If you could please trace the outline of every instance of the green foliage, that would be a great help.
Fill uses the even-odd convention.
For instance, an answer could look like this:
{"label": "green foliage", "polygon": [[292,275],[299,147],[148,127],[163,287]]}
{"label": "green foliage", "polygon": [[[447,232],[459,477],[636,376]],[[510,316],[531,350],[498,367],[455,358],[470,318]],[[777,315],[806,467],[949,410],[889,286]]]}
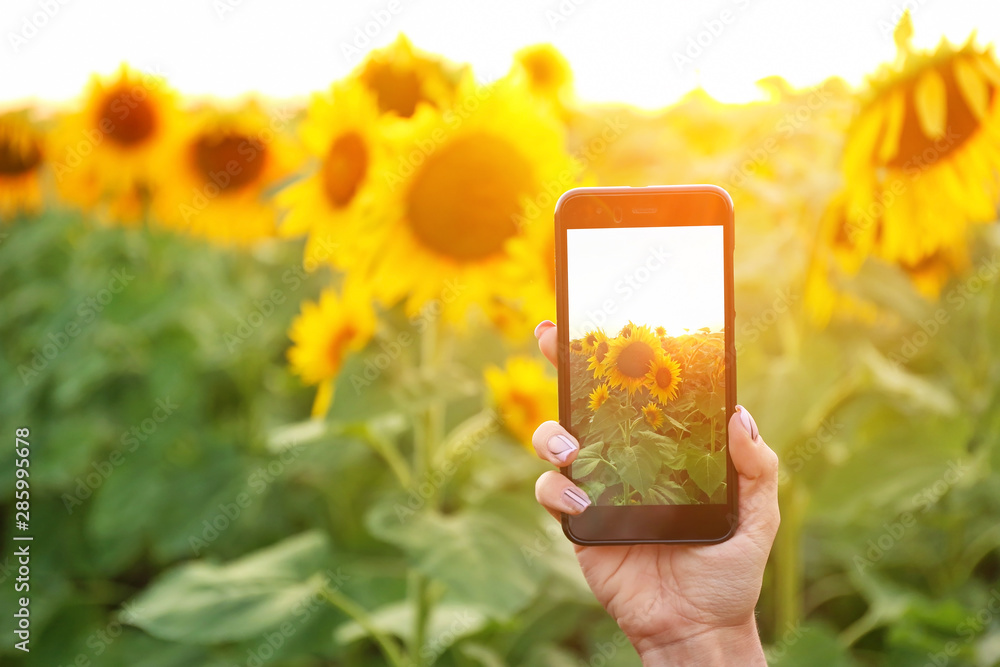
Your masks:
{"label": "green foliage", "polygon": [[[724,334],[705,329],[693,334],[660,338],[658,342],[679,365],[681,379],[676,397],[663,404],[644,385],[632,392],[612,386],[607,378],[589,368],[591,352],[570,356],[572,430],[584,446],[572,466],[573,479],[599,504],[663,504],[724,503],[726,498],[725,409],[725,391],[720,370],[724,344]],[[609,397],[595,410],[591,409],[591,394],[602,384],[609,384]],[[643,406],[655,406],[660,423],[646,419]]]}
{"label": "green foliage", "polygon": [[[6,643],[0,649],[2,665],[69,665],[81,658],[112,667],[226,666],[251,662],[284,667],[387,664],[385,646],[444,665],[638,665],[638,659],[586,587],[561,528],[533,503],[533,480],[545,468],[509,439],[484,403],[478,369],[509,354],[508,344],[491,330],[453,341],[443,364],[418,370],[420,346],[404,347],[394,364],[378,374],[370,371],[381,341],[417,331],[400,311],[389,312],[371,348],[347,360],[327,421],[308,420],[313,394],[286,370],[287,328],[302,299],[314,298],[331,275],[297,271],[302,246],[282,241],[247,254],[157,233],[102,228],[59,213],[6,228],[0,251],[0,415],[5,433],[31,428],[32,653],[27,659]],[[740,329],[739,394],[782,459],[782,526],[759,607],[759,623],[774,665],[981,665],[1000,663],[1000,493],[1000,309],[993,284],[947,286],[939,304],[927,303],[868,267],[860,279],[893,315],[878,327],[838,326],[812,332],[795,307],[782,309],[770,324]],[[674,412],[655,430],[622,400],[609,400],[580,431],[587,439],[574,467],[591,497],[622,498],[624,482],[644,502],[679,503],[717,499],[724,493],[725,453],[690,447],[707,422]],[[736,293],[741,312],[766,312],[787,273],[779,261],[746,270]],[[711,391],[677,396],[678,407],[707,414],[721,408]],[[422,468],[410,465],[432,425],[440,447]],[[911,345],[940,307],[949,322],[921,345]],[[573,381],[570,401],[585,410],[592,386]],[[995,240],[983,239],[973,264],[996,253]],[[0,590],[4,610],[14,605],[9,572]],[[115,270],[129,282],[105,300]],[[0,631],[12,637],[13,618],[3,616]],[[0,461],[9,471],[13,451],[2,448]],[[2,537],[9,544],[14,527],[5,522]],[[14,515],[5,496],[4,522]]]}

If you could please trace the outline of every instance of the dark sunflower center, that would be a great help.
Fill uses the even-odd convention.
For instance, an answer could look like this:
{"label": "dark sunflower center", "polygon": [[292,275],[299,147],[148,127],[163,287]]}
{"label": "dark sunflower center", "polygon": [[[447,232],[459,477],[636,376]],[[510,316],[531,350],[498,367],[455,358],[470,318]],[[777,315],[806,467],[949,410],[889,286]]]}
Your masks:
{"label": "dark sunflower center", "polygon": [[[952,67],[952,60],[936,69],[944,82],[946,97],[945,137],[933,139],[925,135],[918,118],[915,103],[916,80],[907,83],[904,89],[905,106],[897,153],[888,163],[889,167],[920,169],[933,164],[955,151],[974,135],[981,125],[962,93]],[[997,88],[988,82],[988,107],[992,105]]]}
{"label": "dark sunflower center", "polygon": [[919,274],[931,271],[939,267],[942,262],[940,255],[937,252],[924,256],[913,262],[902,261],[903,268],[910,274]]}
{"label": "dark sunflower center", "polygon": [[583,349],[583,345],[580,341],[576,340],[571,342],[571,348],[575,351],[580,351]]}
{"label": "dark sunflower center", "polygon": [[626,346],[619,354],[617,362],[617,367],[620,372],[626,376],[634,378],[642,377],[648,372],[650,363],[654,360],[654,349],[645,343],[640,341],[635,341]]}
{"label": "dark sunflower center", "polygon": [[98,127],[113,141],[121,146],[130,147],[145,141],[155,133],[159,121],[156,110],[149,99],[148,92],[139,86],[123,86],[117,88],[105,98],[98,112],[99,122]]}
{"label": "dark sunflower center", "polygon": [[532,395],[513,389],[509,395],[509,402],[520,410],[528,422],[532,423],[540,419],[538,402]]}
{"label": "dark sunflower center", "polygon": [[506,241],[517,234],[516,216],[521,213],[521,197],[534,191],[531,166],[519,152],[505,140],[486,133],[476,133],[457,139],[429,156],[420,173],[415,177],[408,195],[407,218],[414,234],[420,243],[430,250],[455,261],[468,262],[484,259],[501,251]]}
{"label": "dark sunflower center", "polygon": [[657,370],[655,376],[656,382],[658,387],[663,388],[669,387],[673,379],[673,375],[670,369],[666,367],[662,367]]}
{"label": "dark sunflower center", "polygon": [[15,176],[27,173],[39,165],[42,158],[41,151],[37,142],[33,140],[25,146],[20,145],[9,138],[0,138],[0,175],[7,176]]}
{"label": "dark sunflower center", "polygon": [[412,116],[418,103],[422,101],[430,101],[423,95],[420,77],[413,69],[401,69],[388,64],[372,62],[366,68],[360,78],[366,86],[375,93],[376,99],[381,112],[394,112],[402,117],[408,118]]}
{"label": "dark sunflower center", "polygon": [[592,347],[596,341],[596,335],[592,333],[586,336],[585,342],[588,347]]}
{"label": "dark sunflower center", "polygon": [[532,81],[538,88],[545,88],[551,85],[556,81],[555,68],[549,59],[541,56],[535,56],[527,59],[525,65]]}
{"label": "dark sunflower center", "polygon": [[605,341],[601,341],[598,345],[596,349],[595,355],[598,363],[603,363],[604,360],[609,350],[609,344]]}
{"label": "dark sunflower center", "polygon": [[338,137],[332,144],[323,164],[323,185],[327,196],[336,208],[341,208],[350,204],[367,173],[369,160],[367,148],[361,136],[355,132],[350,132]]}
{"label": "dark sunflower center", "polygon": [[263,170],[267,151],[266,145],[246,135],[238,133],[226,133],[211,135],[203,135],[193,144],[193,157],[195,166],[205,181],[214,183],[224,192],[234,192],[243,188],[257,180]]}
{"label": "dark sunflower center", "polygon": [[356,328],[351,325],[347,325],[336,334],[330,342],[328,349],[328,358],[332,366],[339,367],[343,359],[345,353],[345,349],[358,332]]}

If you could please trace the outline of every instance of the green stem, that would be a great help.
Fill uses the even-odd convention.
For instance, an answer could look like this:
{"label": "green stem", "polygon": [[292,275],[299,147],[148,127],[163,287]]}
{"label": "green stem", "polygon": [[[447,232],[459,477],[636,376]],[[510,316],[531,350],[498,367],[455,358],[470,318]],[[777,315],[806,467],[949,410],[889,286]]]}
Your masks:
{"label": "green stem", "polygon": [[405,667],[406,663],[400,649],[393,640],[376,627],[366,611],[356,602],[337,590],[324,586],[320,591],[320,595],[332,605],[345,613],[361,626],[376,642],[389,662],[396,667]]}
{"label": "green stem", "polygon": [[426,641],[426,631],[430,614],[430,604],[428,592],[429,584],[428,578],[422,573],[413,570],[409,573],[408,594],[415,606],[414,623],[412,641],[409,651],[411,664],[419,666],[424,664],[423,648]]}
{"label": "green stem", "polygon": [[716,420],[714,416],[711,419],[711,424],[710,447],[710,453],[715,454],[715,446],[716,424]]}
{"label": "green stem", "polygon": [[[414,484],[419,486],[430,479],[431,467],[435,452],[441,443],[444,421],[444,405],[440,398],[430,398],[418,420],[415,432],[414,463]],[[422,653],[426,639],[427,626],[430,615],[429,579],[422,573],[411,570],[408,585],[408,595],[415,611],[411,645],[409,649],[411,663],[419,666],[425,663]],[[422,333],[420,367],[422,380],[434,382],[439,359],[437,322],[431,321]],[[424,500],[426,511],[437,511],[439,501],[436,484],[430,483],[430,492]]]}
{"label": "green stem", "polygon": [[365,435],[365,440],[371,447],[388,465],[404,489],[409,489],[413,481],[409,466],[393,442],[381,436],[368,431]]}
{"label": "green stem", "polygon": [[793,477],[779,491],[779,504],[782,509],[782,520],[776,539],[776,632],[783,632],[787,629],[796,627],[801,621],[802,609],[801,536],[804,516],[805,494],[800,490],[797,478]]}

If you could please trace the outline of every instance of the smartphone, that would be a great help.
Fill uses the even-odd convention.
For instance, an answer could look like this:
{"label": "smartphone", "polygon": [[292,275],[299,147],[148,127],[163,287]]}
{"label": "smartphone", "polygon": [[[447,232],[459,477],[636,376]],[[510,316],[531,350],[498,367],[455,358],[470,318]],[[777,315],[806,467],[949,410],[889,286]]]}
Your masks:
{"label": "smartphone", "polygon": [[733,535],[737,522],[737,478],[728,450],[728,421],[736,406],[732,252],[734,216],[732,201],[725,189],[712,185],[576,188],[562,194],[555,209],[555,229],[560,423],[581,443],[576,461],[561,470],[588,494],[593,504],[579,516],[562,515],[563,530],[578,545],[720,542]]}

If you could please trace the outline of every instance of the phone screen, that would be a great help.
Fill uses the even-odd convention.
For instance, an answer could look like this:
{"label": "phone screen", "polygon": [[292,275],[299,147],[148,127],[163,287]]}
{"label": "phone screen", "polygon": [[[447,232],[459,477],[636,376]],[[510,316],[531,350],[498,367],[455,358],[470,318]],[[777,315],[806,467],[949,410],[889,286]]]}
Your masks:
{"label": "phone screen", "polygon": [[727,467],[726,354],[725,250],[723,226],[717,225],[669,227],[611,227],[566,230],[566,255],[569,346],[570,428],[580,443],[580,452],[571,467],[571,476],[597,506],[726,504]]}

